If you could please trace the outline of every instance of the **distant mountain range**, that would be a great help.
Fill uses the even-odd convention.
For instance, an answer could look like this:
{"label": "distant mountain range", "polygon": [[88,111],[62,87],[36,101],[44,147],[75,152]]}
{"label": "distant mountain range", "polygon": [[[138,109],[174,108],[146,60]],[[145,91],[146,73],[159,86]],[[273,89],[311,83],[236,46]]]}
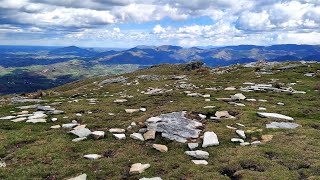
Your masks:
{"label": "distant mountain range", "polygon": [[0,46],[0,94],[31,92],[55,87],[70,82],[93,76],[131,72],[144,67],[159,64],[167,63],[171,64],[186,63],[193,61],[201,61],[210,66],[224,66],[238,63],[242,64],[261,60],[274,61],[311,60],[320,61],[320,46],[287,44],[283,45],[263,46],[246,45],[219,47],[199,47],[185,48],[178,46],[167,45],[159,46],[139,46],[129,49],[84,48],[74,46],[64,47],[26,46]]}
{"label": "distant mountain range", "polygon": [[165,45],[161,46],[139,46],[123,51],[117,51],[95,52],[73,46],[53,50],[48,53],[51,55],[72,55],[82,57],[88,57],[103,64],[130,64],[149,65],[167,63],[173,64],[178,63],[184,63],[192,61],[201,61],[210,66],[228,65],[238,63],[244,63],[253,62],[259,60],[276,61],[299,60],[304,60],[308,61],[313,60],[320,60],[320,45],[306,45],[284,44],[282,45],[262,46],[246,45],[234,46],[218,47],[207,49],[203,49],[195,47],[189,48],[185,48],[178,46]]}

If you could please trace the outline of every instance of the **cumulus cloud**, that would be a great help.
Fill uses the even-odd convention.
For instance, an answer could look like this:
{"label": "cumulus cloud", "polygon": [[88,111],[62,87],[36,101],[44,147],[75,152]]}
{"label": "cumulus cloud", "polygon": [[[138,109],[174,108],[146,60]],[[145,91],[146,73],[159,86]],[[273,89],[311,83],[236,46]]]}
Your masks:
{"label": "cumulus cloud", "polygon": [[[124,41],[123,37],[127,38],[125,44],[129,41],[148,44],[169,43],[183,45],[206,45],[248,44],[297,43],[309,43],[316,44],[317,36],[320,32],[320,0],[273,0],[263,1],[241,0],[217,0],[213,1],[205,0],[94,0],[21,0],[0,0],[0,33],[5,33],[9,35],[15,33],[35,33],[62,38],[109,40]],[[203,24],[195,22],[187,25],[181,23],[178,27],[173,25],[161,24],[162,20],[168,18],[176,22],[183,22],[195,17],[205,17],[211,17],[212,22]],[[156,25],[144,29],[135,29],[135,25],[152,22]],[[119,28],[123,24],[130,24],[134,26],[125,29]]]}

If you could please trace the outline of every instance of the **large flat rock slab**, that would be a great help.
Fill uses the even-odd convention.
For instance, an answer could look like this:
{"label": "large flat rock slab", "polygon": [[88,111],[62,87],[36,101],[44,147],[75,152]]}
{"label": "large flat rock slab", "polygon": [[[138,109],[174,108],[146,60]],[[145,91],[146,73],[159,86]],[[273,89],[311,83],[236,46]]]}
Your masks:
{"label": "large flat rock slab", "polygon": [[165,114],[161,114],[161,115],[156,117],[152,117],[146,120],[146,123],[148,130],[154,130],[158,132],[162,133],[162,137],[169,138],[167,139],[173,140],[184,143],[188,141],[188,139],[193,138],[198,138],[200,134],[201,130],[198,128],[202,126],[202,123],[199,122],[185,117],[186,111],[181,111],[183,112],[174,112]]}

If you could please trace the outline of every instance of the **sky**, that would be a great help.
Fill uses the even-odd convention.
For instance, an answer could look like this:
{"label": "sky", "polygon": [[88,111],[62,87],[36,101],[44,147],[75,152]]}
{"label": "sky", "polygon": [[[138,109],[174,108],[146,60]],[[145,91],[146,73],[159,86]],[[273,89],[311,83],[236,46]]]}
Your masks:
{"label": "sky", "polygon": [[86,47],[116,47],[125,48],[140,45],[177,45],[186,47],[199,46],[221,46],[246,44],[261,45],[284,44],[320,44],[320,0],[0,0],[0,45],[30,45],[63,46],[75,45]]}

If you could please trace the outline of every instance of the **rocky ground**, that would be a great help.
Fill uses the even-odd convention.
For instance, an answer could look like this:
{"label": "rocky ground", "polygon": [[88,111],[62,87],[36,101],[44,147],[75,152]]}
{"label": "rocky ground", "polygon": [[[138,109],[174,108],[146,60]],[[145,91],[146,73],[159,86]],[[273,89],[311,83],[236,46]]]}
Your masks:
{"label": "rocky ground", "polygon": [[150,179],[320,179],[320,143],[319,139],[320,121],[320,95],[320,63],[304,62],[271,63],[260,62],[210,69],[197,64],[181,65],[161,65],[119,76],[93,78],[69,84],[47,91],[22,97],[3,96],[0,102],[0,179]]}

